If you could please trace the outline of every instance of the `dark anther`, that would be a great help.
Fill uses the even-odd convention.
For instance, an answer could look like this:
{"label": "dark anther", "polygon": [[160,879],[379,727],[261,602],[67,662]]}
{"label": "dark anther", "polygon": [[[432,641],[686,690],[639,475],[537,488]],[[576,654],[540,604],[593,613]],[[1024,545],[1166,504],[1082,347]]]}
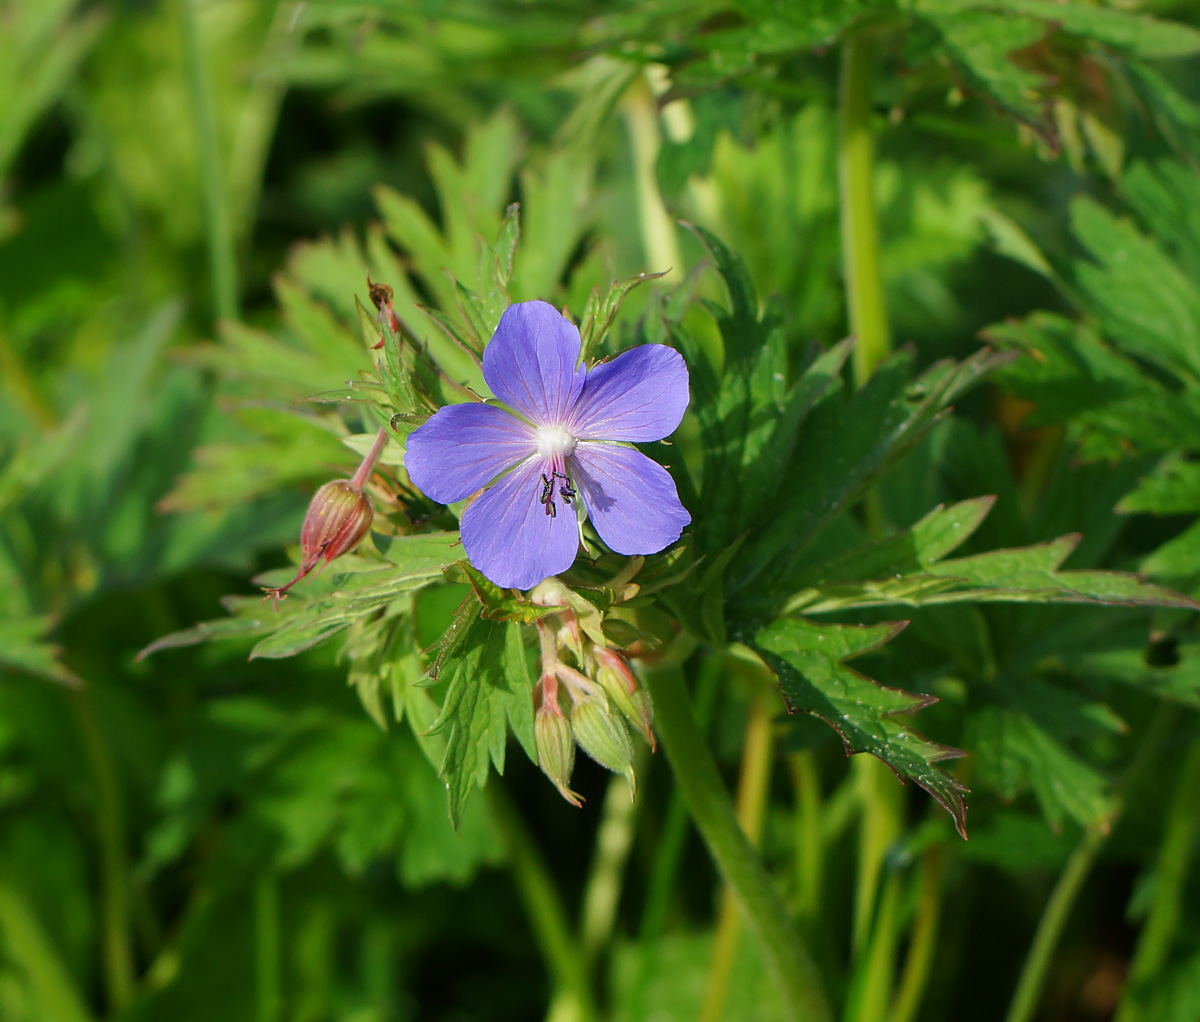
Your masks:
{"label": "dark anther", "polygon": [[565,504],[569,506],[572,504],[572,498],[577,497],[577,491],[574,489],[570,480],[565,474],[558,473],[553,474],[563,481],[559,489],[560,494]]}
{"label": "dark anther", "polygon": [[553,519],[556,515],[556,507],[553,500],[553,488],[554,478],[557,473],[551,473],[553,474],[549,477],[542,473],[543,488],[538,501],[544,505],[546,514]]}

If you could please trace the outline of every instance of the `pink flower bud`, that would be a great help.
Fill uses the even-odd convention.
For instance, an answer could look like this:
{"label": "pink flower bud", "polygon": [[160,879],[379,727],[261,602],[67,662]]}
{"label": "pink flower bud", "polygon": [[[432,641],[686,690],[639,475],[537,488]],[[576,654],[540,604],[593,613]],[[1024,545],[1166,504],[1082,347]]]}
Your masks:
{"label": "pink flower bud", "polygon": [[286,596],[287,590],[308,575],[320,563],[330,561],[354,548],[368,532],[373,520],[373,510],[370,500],[359,486],[348,480],[336,480],[323,485],[313,497],[304,520],[301,533],[302,562],[299,572],[290,582],[281,587],[264,589],[265,594],[277,601]]}

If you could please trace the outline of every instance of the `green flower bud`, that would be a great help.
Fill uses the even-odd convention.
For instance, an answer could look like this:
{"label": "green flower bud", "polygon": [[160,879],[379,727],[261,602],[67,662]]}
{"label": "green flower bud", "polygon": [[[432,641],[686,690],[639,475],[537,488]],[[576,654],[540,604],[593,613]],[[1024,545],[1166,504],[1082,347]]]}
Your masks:
{"label": "green flower bud", "polygon": [[572,708],[571,719],[576,741],[583,750],[600,765],[614,772],[624,774],[629,781],[632,795],[636,795],[636,780],[633,769],[633,751],[631,739],[628,729],[622,720],[612,712],[604,698],[581,698]]}
{"label": "green flower bud", "polygon": [[653,708],[649,694],[637,681],[622,657],[608,649],[596,648],[594,652],[597,664],[596,680],[608,698],[621,712],[633,728],[639,731],[653,750],[656,746],[654,735],[652,730]]}
{"label": "green flower bud", "polygon": [[575,747],[571,725],[555,702],[544,702],[538,709],[535,716],[535,742],[539,766],[566,800],[577,807],[582,804],[582,798],[568,787],[574,765]]}

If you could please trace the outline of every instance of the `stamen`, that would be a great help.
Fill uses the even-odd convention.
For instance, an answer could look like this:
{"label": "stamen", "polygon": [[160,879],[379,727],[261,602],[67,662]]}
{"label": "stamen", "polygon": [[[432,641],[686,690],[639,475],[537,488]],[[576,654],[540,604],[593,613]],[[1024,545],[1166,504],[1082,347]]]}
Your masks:
{"label": "stamen", "polygon": [[539,502],[544,505],[546,515],[552,519],[556,517],[557,510],[554,500],[554,486],[555,480],[560,480],[559,493],[565,505],[573,507],[572,498],[579,496],[574,488],[569,477],[564,473],[553,469],[550,475],[541,474],[542,486]]}

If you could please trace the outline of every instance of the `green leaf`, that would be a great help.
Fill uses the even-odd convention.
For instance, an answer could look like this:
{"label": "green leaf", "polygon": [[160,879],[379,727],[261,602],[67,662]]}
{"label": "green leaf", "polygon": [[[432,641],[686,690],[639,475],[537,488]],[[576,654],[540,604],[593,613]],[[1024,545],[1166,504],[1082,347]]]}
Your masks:
{"label": "green leaf", "polygon": [[1185,57],[1200,53],[1200,31],[1184,23],[1160,20],[1142,12],[1102,6],[1071,0],[1005,0],[1004,5],[997,5],[1005,11],[1015,11],[1044,19],[1065,31],[1090,38],[1127,51],[1134,56],[1149,59],[1167,59]]}
{"label": "green leaf", "polygon": [[1149,475],[1140,480],[1134,490],[1124,496],[1116,507],[1118,511],[1124,513],[1184,514],[1200,512],[1200,464],[1186,459],[1179,454],[1165,456]]}
{"label": "green leaf", "polygon": [[44,635],[53,627],[50,617],[1,617],[0,622],[0,669],[12,669],[24,671],[73,687],[79,685],[80,681],[60,660],[61,648],[44,640]]}
{"label": "green leaf", "polygon": [[1068,816],[1084,826],[1109,819],[1115,810],[1116,802],[1108,792],[1108,781],[1023,712],[1005,707],[987,707],[973,716],[968,744],[976,758],[978,783],[996,789],[1005,799],[1013,799],[1023,790],[1032,789],[1050,825],[1057,831]]}
{"label": "green leaf", "polygon": [[440,773],[446,781],[451,822],[459,827],[472,789],[485,785],[490,761],[502,775],[509,724],[529,756],[534,760],[532,687],[519,623],[493,621],[480,615],[482,608],[472,595],[465,604],[470,607],[465,620],[459,620],[453,642],[442,650],[438,659],[439,678],[449,684],[441,711],[429,734],[446,736],[446,747]]}
{"label": "green leaf", "polygon": [[868,752],[887,763],[901,779],[911,779],[931,794],[951,815],[960,834],[965,838],[965,787],[936,764],[964,755],[961,751],[927,740],[904,725],[898,718],[930,704],[934,697],[916,695],[880,685],[845,665],[845,661],[870,652],[885,644],[904,628],[903,621],[867,626],[817,624],[801,619],[778,619],[754,635],[753,646],[777,674],[790,713],[802,710],[819,716],[839,732],[848,753]]}

